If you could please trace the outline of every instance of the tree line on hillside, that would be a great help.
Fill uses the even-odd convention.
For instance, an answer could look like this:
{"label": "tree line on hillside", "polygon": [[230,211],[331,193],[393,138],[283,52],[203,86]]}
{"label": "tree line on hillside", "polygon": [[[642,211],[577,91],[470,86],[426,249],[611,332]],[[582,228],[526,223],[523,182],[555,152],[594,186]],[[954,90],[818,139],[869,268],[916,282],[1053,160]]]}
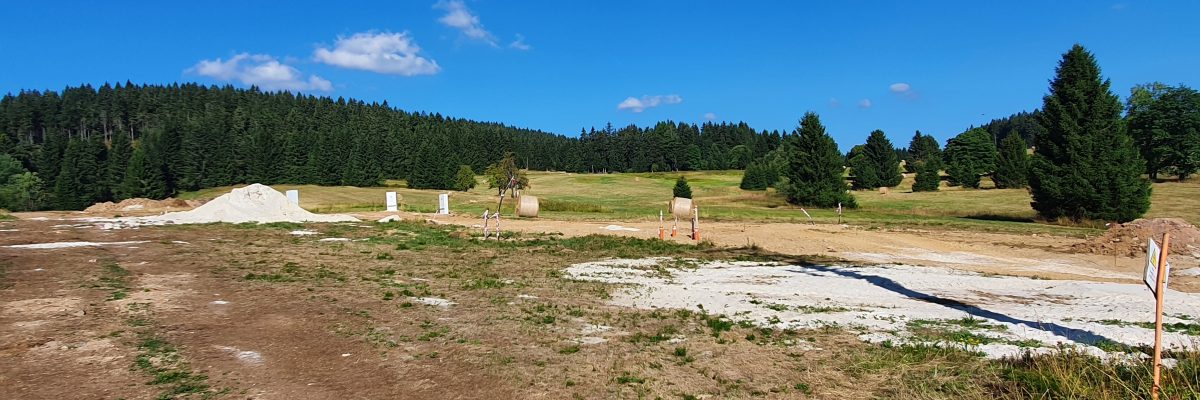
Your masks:
{"label": "tree line on hillside", "polygon": [[[780,149],[750,163],[743,176],[742,189],[761,190],[774,185],[791,203],[817,207],[854,206],[855,200],[847,189],[870,189],[895,186],[901,182],[901,168],[916,175],[912,191],[937,191],[945,171],[947,184],[979,189],[981,177],[990,175],[997,188],[1028,188],[1033,198],[1032,206],[1041,218],[1050,219],[1130,221],[1142,215],[1149,209],[1150,183],[1142,174],[1154,179],[1161,173],[1172,174],[1183,180],[1200,170],[1200,95],[1192,88],[1155,83],[1136,86],[1124,107],[1110,88],[1110,82],[1102,77],[1095,56],[1077,44],[1062,57],[1041,108],[1033,112],[1023,112],[971,128],[948,140],[943,150],[936,139],[917,131],[906,149],[895,149],[882,131],[871,132],[865,144],[857,145],[846,156],[837,155],[837,146],[813,112],[805,115],[796,131]],[[767,178],[783,175],[787,180]]]}
{"label": "tree line on hillside", "polygon": [[479,173],[511,151],[520,167],[536,170],[580,172],[634,172],[742,168],[780,146],[784,136],[778,132],[756,131],[744,123],[705,123],[700,125],[667,121],[645,128],[632,126],[586,130],[577,138],[499,124],[451,118],[436,114],[402,111],[386,104],[286,93],[193,84],[140,85],[126,84],[70,87],[60,91],[23,91],[0,99],[0,207],[15,210],[80,209],[97,202],[136,197],[160,198],[203,188],[245,183],[375,186],[389,179],[406,180],[412,188],[453,189],[467,187],[466,172]]}

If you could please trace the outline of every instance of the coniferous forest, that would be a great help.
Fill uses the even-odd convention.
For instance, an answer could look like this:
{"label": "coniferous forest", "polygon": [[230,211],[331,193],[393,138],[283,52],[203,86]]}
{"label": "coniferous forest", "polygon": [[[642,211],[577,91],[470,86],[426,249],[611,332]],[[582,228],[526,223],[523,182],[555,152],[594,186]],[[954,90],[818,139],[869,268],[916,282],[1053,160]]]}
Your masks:
{"label": "coniferous forest", "polygon": [[406,179],[411,187],[450,189],[462,165],[478,173],[510,151],[516,154],[519,167],[537,170],[580,172],[637,172],[743,168],[782,144],[784,133],[754,130],[746,124],[693,124],[665,121],[650,127],[595,128],[583,130],[578,138],[504,125],[401,110],[386,104],[344,99],[196,84],[137,85],[128,82],[115,85],[69,87],[61,91],[25,91],[0,98],[0,166],[5,174],[5,204],[16,210],[53,209],[80,209],[97,202],[135,197],[164,198],[195,189],[244,183],[373,186],[390,179]]}

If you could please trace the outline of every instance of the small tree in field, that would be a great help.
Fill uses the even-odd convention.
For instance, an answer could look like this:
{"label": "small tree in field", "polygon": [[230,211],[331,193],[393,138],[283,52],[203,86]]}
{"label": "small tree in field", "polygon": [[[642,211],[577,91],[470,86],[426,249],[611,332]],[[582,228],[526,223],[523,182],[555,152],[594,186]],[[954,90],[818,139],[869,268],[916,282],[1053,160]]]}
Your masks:
{"label": "small tree in field", "polygon": [[673,189],[673,193],[674,197],[686,198],[691,199],[692,197],[692,192],[690,187],[686,180],[686,177],[680,176],[677,180],[675,185]]}
{"label": "small tree in field", "polygon": [[[524,190],[530,187],[529,179],[525,171],[521,170],[517,167],[514,153],[510,152],[506,152],[501,160],[488,166],[484,172],[486,178],[490,189],[496,189],[498,196],[503,194],[503,191],[508,188],[510,180],[514,180],[514,189],[520,190]],[[514,190],[510,195],[515,198],[516,194]]]}
{"label": "small tree in field", "polygon": [[770,184],[768,175],[770,166],[761,160],[757,160],[750,163],[745,169],[742,180],[739,187],[744,190],[765,190]]}
{"label": "small tree in field", "polygon": [[460,191],[468,191],[476,186],[477,183],[475,178],[475,174],[471,167],[466,165],[461,165],[455,177],[454,189]]}

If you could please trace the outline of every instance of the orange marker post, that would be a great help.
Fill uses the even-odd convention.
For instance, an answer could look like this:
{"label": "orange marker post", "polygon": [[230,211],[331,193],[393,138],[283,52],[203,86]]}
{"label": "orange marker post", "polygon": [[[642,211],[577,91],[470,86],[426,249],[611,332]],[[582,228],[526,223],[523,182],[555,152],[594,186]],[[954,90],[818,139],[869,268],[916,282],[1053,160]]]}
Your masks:
{"label": "orange marker post", "polygon": [[693,240],[700,241],[700,231],[698,225],[698,207],[694,207],[692,215],[692,236]]}
{"label": "orange marker post", "polygon": [[1167,273],[1167,259],[1170,237],[1169,233],[1164,233],[1162,249],[1157,264],[1157,274],[1155,286],[1156,307],[1155,316],[1155,340],[1153,356],[1153,384],[1151,393],[1153,400],[1158,400],[1160,390],[1163,322],[1164,294],[1165,285],[1164,283]]}
{"label": "orange marker post", "polygon": [[660,223],[658,231],[658,238],[661,240],[665,240],[665,229],[663,223],[663,213],[660,209]]}

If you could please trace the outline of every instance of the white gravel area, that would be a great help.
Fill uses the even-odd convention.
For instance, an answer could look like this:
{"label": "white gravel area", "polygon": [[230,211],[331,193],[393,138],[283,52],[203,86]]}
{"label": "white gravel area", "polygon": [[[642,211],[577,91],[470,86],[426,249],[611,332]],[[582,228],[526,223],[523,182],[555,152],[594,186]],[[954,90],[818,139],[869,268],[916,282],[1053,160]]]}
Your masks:
{"label": "white gravel area", "polygon": [[[727,315],[731,318],[779,328],[800,328],[839,325],[858,333],[861,340],[872,342],[922,342],[910,331],[914,325],[933,325],[955,330],[964,329],[991,339],[982,344],[945,343],[964,346],[993,358],[1019,355],[1026,351],[1047,351],[1062,343],[1099,356],[1108,356],[1100,347],[1115,343],[1137,346],[1153,344],[1153,330],[1135,324],[1153,322],[1154,299],[1145,285],[987,275],[945,268],[898,265],[865,267],[840,265],[808,266],[750,262],[703,262],[683,263],[667,258],[605,260],[571,265],[565,272],[574,279],[623,284],[611,300],[615,304],[646,309],[677,308]],[[1167,290],[1165,301],[1165,323],[1200,324],[1200,295]],[[1174,332],[1164,333],[1164,343],[1171,348],[1200,346],[1200,337]]]}

